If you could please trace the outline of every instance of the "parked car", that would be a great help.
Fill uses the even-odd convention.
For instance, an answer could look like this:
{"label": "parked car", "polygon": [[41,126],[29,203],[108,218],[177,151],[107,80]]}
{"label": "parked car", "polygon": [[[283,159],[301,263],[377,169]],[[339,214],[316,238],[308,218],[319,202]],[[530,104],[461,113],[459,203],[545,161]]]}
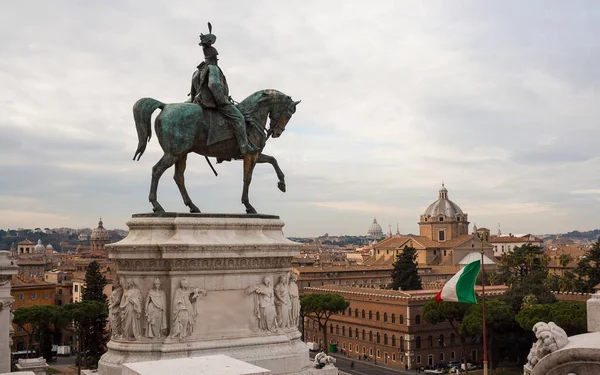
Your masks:
{"label": "parked car", "polygon": [[449,361],[446,366],[446,367],[450,368],[455,367],[460,367],[460,364],[462,364],[458,361]]}
{"label": "parked car", "polygon": [[[466,369],[470,371],[477,369],[477,365],[476,367],[475,365],[471,363],[467,363],[466,365]],[[461,369],[465,370],[465,364],[462,364],[461,367]]]}

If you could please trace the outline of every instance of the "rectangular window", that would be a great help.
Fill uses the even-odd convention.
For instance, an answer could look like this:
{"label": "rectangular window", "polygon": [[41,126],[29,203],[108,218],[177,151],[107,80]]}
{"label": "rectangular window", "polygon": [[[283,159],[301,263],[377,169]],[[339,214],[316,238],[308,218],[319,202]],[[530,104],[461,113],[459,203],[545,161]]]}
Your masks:
{"label": "rectangular window", "polygon": [[451,351],[450,355],[452,360],[456,359],[455,358],[455,352],[453,351]]}
{"label": "rectangular window", "polygon": [[377,354],[377,358],[380,358],[380,351],[381,350],[377,349],[376,354]]}
{"label": "rectangular window", "polygon": [[74,286],[74,292],[78,292],[78,286],[76,283]]}
{"label": "rectangular window", "polygon": [[444,241],[445,239],[445,231],[441,230],[440,232],[439,230],[439,241]]}

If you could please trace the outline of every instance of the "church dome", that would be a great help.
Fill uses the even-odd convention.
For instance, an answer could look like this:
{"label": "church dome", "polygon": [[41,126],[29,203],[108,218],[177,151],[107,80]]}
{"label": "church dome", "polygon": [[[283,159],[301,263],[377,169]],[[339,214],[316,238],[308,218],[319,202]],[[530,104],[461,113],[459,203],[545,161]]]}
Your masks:
{"label": "church dome", "polygon": [[370,238],[380,238],[384,236],[382,229],[382,228],[377,222],[375,217],[366,235]]}
{"label": "church dome", "polygon": [[92,231],[92,233],[90,237],[91,240],[108,241],[111,239],[110,234],[103,226],[103,223],[101,219],[100,220],[98,224],[98,227]]}
{"label": "church dome", "polygon": [[442,187],[439,192],[439,199],[432,203],[426,210],[423,216],[428,217],[436,217],[441,215],[447,217],[455,217],[464,214],[460,207],[452,201],[448,199],[448,191],[442,183]]}
{"label": "church dome", "polygon": [[35,253],[36,252],[40,251],[44,251],[45,250],[45,246],[42,243],[41,239],[40,238],[34,248]]}
{"label": "church dome", "polygon": [[46,250],[54,250],[52,245],[50,243],[46,246]]}

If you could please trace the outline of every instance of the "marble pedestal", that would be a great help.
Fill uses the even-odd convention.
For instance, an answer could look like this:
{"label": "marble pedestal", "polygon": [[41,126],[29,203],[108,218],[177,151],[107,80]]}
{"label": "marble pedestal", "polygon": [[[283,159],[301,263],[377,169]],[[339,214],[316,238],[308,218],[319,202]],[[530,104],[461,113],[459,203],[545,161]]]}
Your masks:
{"label": "marble pedestal", "polygon": [[110,318],[113,334],[106,353],[100,360],[99,369],[100,375],[122,375],[122,364],[127,363],[222,354],[268,369],[274,374],[307,374],[312,372],[307,346],[301,341],[297,326],[287,322],[295,319],[289,309],[293,303],[293,298],[281,305],[275,305],[277,291],[294,290],[293,281],[289,284],[292,256],[299,254],[300,245],[286,239],[282,232],[283,222],[276,216],[256,215],[186,214],[165,213],[161,214],[136,214],[127,224],[130,230],[128,236],[118,243],[107,245],[110,258],[117,263],[119,280],[123,288],[117,287],[110,297]]}

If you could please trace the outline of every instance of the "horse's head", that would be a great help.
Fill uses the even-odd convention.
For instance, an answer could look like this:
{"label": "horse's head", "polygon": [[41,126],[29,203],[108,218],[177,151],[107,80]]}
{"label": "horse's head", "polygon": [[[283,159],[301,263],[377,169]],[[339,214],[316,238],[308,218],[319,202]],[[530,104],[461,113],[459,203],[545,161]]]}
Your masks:
{"label": "horse's head", "polygon": [[296,110],[296,106],[302,101],[293,101],[290,96],[277,92],[273,98],[273,106],[269,114],[270,123],[269,127],[269,131],[272,135],[273,138],[278,138],[283,132],[288,122]]}

